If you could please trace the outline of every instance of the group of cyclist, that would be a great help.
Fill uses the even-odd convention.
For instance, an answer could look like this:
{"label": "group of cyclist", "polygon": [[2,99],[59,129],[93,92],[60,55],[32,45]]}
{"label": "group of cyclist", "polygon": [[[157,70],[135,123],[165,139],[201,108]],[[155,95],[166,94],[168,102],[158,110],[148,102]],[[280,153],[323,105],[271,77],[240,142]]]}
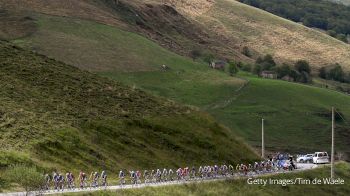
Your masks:
{"label": "group of cyclist", "polygon": [[[296,169],[292,159],[267,158],[267,160],[253,163],[251,164],[237,164],[236,166],[223,164],[221,165],[211,165],[188,168],[190,167],[179,168],[175,170],[171,169],[165,169],[145,170],[142,172],[138,170],[134,170],[128,171],[124,170],[120,170],[118,175],[119,181],[119,185],[123,186],[127,184],[127,180],[130,180],[130,185],[137,185],[143,183],[147,184],[152,183],[159,183],[173,181],[180,181],[199,180],[221,178],[225,178],[237,176],[251,176],[259,174]],[[52,184],[54,190],[74,189],[78,187],[75,186],[76,179],[72,173],[68,171],[65,175],[55,172],[53,172],[52,176],[46,173],[45,178],[46,184],[45,189],[49,191]],[[108,186],[107,179],[107,174],[105,170],[100,173],[96,172],[91,172],[89,176],[81,170],[77,180],[79,182],[79,188],[90,188],[104,187]]]}
{"label": "group of cyclist", "polygon": [[[48,174],[45,174],[45,185],[44,189],[49,191],[52,184],[54,190],[62,191],[66,188],[67,189],[73,189],[77,188],[75,184],[76,180],[72,172],[67,172],[64,177],[64,175],[55,171],[56,172],[53,172],[52,176]],[[89,187],[96,188],[100,186],[108,186],[107,181],[107,173],[103,170],[100,175],[98,172],[91,172],[90,176],[88,178],[87,174],[81,171],[78,176],[79,186],[80,188],[84,188]]]}

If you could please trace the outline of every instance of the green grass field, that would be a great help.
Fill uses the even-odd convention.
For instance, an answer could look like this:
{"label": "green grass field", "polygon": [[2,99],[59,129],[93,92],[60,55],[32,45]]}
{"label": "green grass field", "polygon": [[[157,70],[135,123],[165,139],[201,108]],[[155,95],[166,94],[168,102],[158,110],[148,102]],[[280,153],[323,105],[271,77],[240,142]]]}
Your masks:
{"label": "green grass field", "polygon": [[[152,195],[166,195],[170,196],[191,195],[195,196],[226,195],[228,196],[233,195],[285,195],[289,196],[302,195],[347,195],[350,191],[350,165],[347,163],[338,163],[335,171],[336,175],[336,178],[340,178],[345,181],[345,185],[302,185],[304,184],[281,186],[283,185],[273,185],[269,184],[265,186],[259,185],[248,185],[246,179],[236,180],[231,180],[220,182],[209,182],[194,184],[170,186],[158,187],[149,187],[140,189],[111,191],[103,191],[90,193],[76,194],[71,195],[99,195],[103,196],[112,195],[121,195],[125,196],[134,195],[132,196],[139,195],[145,196]],[[319,179],[328,178],[330,174],[330,167],[323,167],[311,171],[289,174],[282,174],[271,176],[262,177],[262,179],[291,179],[293,180],[297,178],[308,179],[312,180],[316,178]]]}
{"label": "green grass field", "polygon": [[[249,85],[240,92],[235,91],[247,82],[243,78],[229,77],[226,73],[209,69],[207,65],[200,62],[196,62],[168,51],[149,40],[138,35],[108,26],[87,21],[68,18],[37,15],[36,17],[39,28],[38,33],[26,38],[14,41],[24,47],[36,49],[40,52],[77,66],[96,71],[101,75],[120,81],[134,88],[140,88],[154,94],[175,100],[183,104],[196,106],[214,115],[216,119],[241,136],[254,146],[259,146],[260,136],[260,121],[262,117],[266,118],[266,146],[273,151],[307,152],[318,150],[329,150],[329,133],[330,129],[329,114],[330,107],[334,105],[343,113],[346,119],[350,114],[349,107],[349,97],[333,91],[280,81],[265,80],[246,75],[241,76],[251,81]],[[340,122],[337,129],[337,152],[348,152],[349,146],[349,126]],[[263,16],[275,20],[284,25],[290,25],[297,29],[302,28],[285,22],[276,17],[259,13]],[[165,71],[160,70],[163,63],[171,69]],[[248,8],[241,3],[234,6],[243,6],[243,10]],[[224,1],[220,2],[216,8],[222,6]],[[245,17],[252,17],[248,12]]]}
{"label": "green grass field", "polygon": [[219,124],[208,114],[178,104],[166,99],[153,96],[140,90],[128,87],[116,82],[45,57],[22,49],[6,42],[0,42],[0,110],[0,186],[6,179],[1,179],[1,171],[10,165],[18,163],[37,166],[42,170],[50,172],[57,168],[60,172],[71,171],[78,172],[81,168],[87,172],[105,169],[113,176],[121,169],[139,169],[159,167],[175,167],[189,165],[209,164],[220,162],[230,162],[234,163],[251,161],[258,158],[254,152],[239,138],[227,129]]}
{"label": "green grass field", "polygon": [[[210,113],[220,122],[227,126],[236,133],[238,133],[252,145],[257,147],[260,146],[261,131],[261,118],[266,119],[266,145],[269,150],[274,151],[288,151],[294,153],[303,153],[321,150],[330,151],[330,128],[331,124],[330,111],[332,106],[336,107],[346,120],[350,113],[350,97],[344,94],[335,91],[294,83],[277,80],[270,80],[258,78],[254,76],[242,73],[240,76],[249,80],[249,84],[239,92],[236,93],[237,85],[216,86],[215,89],[220,92],[202,90],[198,95],[198,87],[202,82],[199,80],[193,80],[189,85],[185,82],[181,82],[178,78],[172,82],[173,78],[163,76],[171,73],[156,73],[130,73],[118,74],[114,76],[110,74],[106,74],[115,79],[162,96],[169,97],[185,104],[191,104],[197,106]],[[349,153],[349,126],[346,122],[338,121],[336,131],[336,151],[340,153]],[[222,80],[227,76],[223,75]],[[160,83],[156,81],[164,81]]]}
{"label": "green grass field", "polygon": [[137,34],[125,31],[120,29],[90,21],[76,19],[37,14],[33,16],[36,20],[38,31],[32,35],[19,39],[13,41],[23,47],[31,49],[45,55],[86,70],[98,72],[101,71],[120,71],[118,72],[160,70],[163,64],[173,67],[178,65],[187,64],[196,68],[196,63],[189,62],[189,60],[166,50],[155,43]]}
{"label": "green grass field", "polygon": [[[336,107],[338,111],[342,113],[345,119],[350,115],[350,97],[341,93],[329,90],[298,84],[275,80],[268,80],[248,76],[250,83],[241,93],[236,100],[226,107],[215,109],[209,111],[220,121],[231,128],[237,131],[253,145],[260,146],[260,128],[261,118],[266,119],[266,144],[268,148],[275,151],[282,150],[298,153],[303,153],[321,150],[330,151],[331,121],[330,111],[332,106]],[[336,125],[336,151],[349,153],[349,148],[350,144],[348,140],[350,132],[349,126],[346,122],[338,121]]]}

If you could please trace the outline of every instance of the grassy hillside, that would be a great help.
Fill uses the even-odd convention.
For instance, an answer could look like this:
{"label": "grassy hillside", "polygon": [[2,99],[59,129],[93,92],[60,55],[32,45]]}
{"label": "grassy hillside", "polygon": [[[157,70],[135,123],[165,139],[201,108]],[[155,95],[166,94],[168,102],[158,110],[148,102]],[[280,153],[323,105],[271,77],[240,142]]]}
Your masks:
{"label": "grassy hillside", "polygon": [[141,36],[115,28],[109,26],[87,21],[60,17],[53,17],[42,15],[36,16],[38,28],[37,33],[29,37],[18,39],[15,42],[25,47],[28,47],[41,53],[84,69],[92,71],[134,71],[159,70],[163,64],[171,66],[187,63],[183,58],[171,53],[154,43]]}
{"label": "grassy hillside", "polygon": [[262,10],[256,9],[233,0],[218,0],[206,13],[200,16],[196,16],[197,20],[224,36],[233,37],[240,40],[243,40],[242,45],[247,45],[251,48],[261,53],[269,53],[273,55],[280,61],[294,61],[298,59],[308,59],[314,67],[319,67],[324,64],[335,62],[342,64],[349,69],[350,63],[350,54],[349,50],[350,46],[322,33],[311,29],[268,13]]}
{"label": "grassy hillside", "polygon": [[258,157],[239,139],[233,135],[230,131],[216,123],[210,116],[167,100],[152,96],[139,90],[127,87],[115,82],[48,58],[27,51],[5,42],[0,42],[0,84],[1,88],[0,97],[0,167],[3,168],[15,163],[35,164],[42,168],[50,170],[54,168],[75,170],[84,169],[107,169],[112,175],[120,168],[149,168],[163,166],[176,166],[190,164],[198,164],[220,162],[229,162],[248,161]]}
{"label": "grassy hillside", "polygon": [[[182,185],[159,187],[150,187],[132,190],[120,190],[116,192],[109,191],[78,194],[73,195],[121,195],[125,196],[132,195],[140,195],[144,196],[153,195],[191,195],[195,196],[210,195],[228,195],[226,196],[235,195],[285,195],[289,196],[298,195],[348,195],[350,188],[349,177],[350,167],[348,163],[339,163],[336,168],[336,178],[340,178],[345,181],[345,185],[300,185],[302,184],[285,186],[277,185],[268,185],[264,186],[260,185],[249,185],[245,179],[239,180],[232,180],[221,182],[209,182],[197,184]],[[282,174],[271,177],[263,177],[264,180],[271,178],[274,179],[293,179],[300,178],[312,180],[316,178],[320,179],[329,177],[330,171],[330,167],[323,167],[315,170],[291,174]]]}
{"label": "grassy hillside", "polygon": [[[217,120],[223,123],[242,136],[255,146],[259,146],[260,134],[260,118],[264,117],[267,121],[267,147],[271,150],[287,150],[293,152],[304,152],[324,149],[329,150],[323,145],[329,143],[329,120],[322,116],[326,115],[332,105],[336,105],[346,117],[350,114],[348,106],[349,98],[344,95],[331,91],[278,81],[265,80],[248,77],[251,81],[248,87],[239,92],[236,91],[247,83],[244,79],[231,77],[222,72],[209,69],[205,64],[185,58],[168,51],[151,41],[138,35],[108,26],[83,20],[42,15],[35,15],[38,26],[37,33],[29,37],[18,39],[14,42],[80,67],[99,72],[101,75],[109,77],[127,84],[132,87],[141,88],[150,92],[175,100],[184,104],[193,105],[209,112],[215,116]],[[341,152],[348,151],[349,126],[340,123],[337,146]],[[165,71],[160,68],[164,64],[171,68]],[[314,143],[315,136],[319,139],[319,143]],[[269,15],[265,17],[274,17]],[[309,96],[304,99],[305,95]]]}
{"label": "grassy hillside", "polygon": [[[155,93],[159,95],[169,97],[183,103],[195,105],[209,112],[220,122],[229,127],[246,139],[252,145],[257,147],[260,146],[260,128],[261,118],[265,118],[266,122],[266,147],[272,151],[287,151],[295,153],[303,153],[321,150],[330,150],[330,110],[332,106],[336,107],[342,114],[347,121],[350,111],[349,104],[350,100],[349,96],[335,91],[276,80],[270,80],[258,78],[250,75],[242,74],[241,77],[246,78],[249,82],[245,87],[237,91],[237,85],[215,86],[215,90],[227,93],[214,92],[209,90],[197,91],[201,88],[199,80],[194,79],[186,82],[179,77],[175,78],[169,77],[171,73],[144,73],[135,73],[106,75],[130,85],[138,87]],[[350,125],[346,122],[338,121],[336,131],[336,151],[349,154],[349,149]],[[225,77],[223,77],[219,80],[213,80],[218,84],[219,81],[223,81]],[[210,76],[203,74],[204,78]],[[209,84],[206,89],[211,89]],[[155,82],[160,80],[164,82]]]}
{"label": "grassy hillside", "polygon": [[[138,57],[119,52],[126,48],[124,46],[118,47],[118,40],[109,39],[108,44],[94,44],[95,39],[111,38],[110,34],[106,35],[106,27],[98,26],[105,30],[95,31],[93,26],[90,30],[94,33],[94,37],[85,38],[85,33],[80,30],[96,25],[83,23],[77,29],[73,28],[69,31],[61,31],[60,28],[66,29],[68,25],[76,25],[76,23],[68,20],[80,19],[93,21],[140,34],[168,49],[187,56],[192,49],[198,48],[215,54],[219,57],[232,58],[244,61],[252,61],[247,57],[241,54],[242,48],[248,45],[254,57],[268,53],[274,55],[280,62],[285,61],[289,62],[301,59],[309,60],[315,68],[337,62],[343,65],[349,69],[350,63],[350,46],[325,34],[303,26],[233,0],[218,0],[214,1],[204,0],[181,1],[161,0],[153,0],[143,1],[137,0],[125,1],[121,0],[119,5],[115,5],[113,0],[76,2],[66,1],[51,1],[34,0],[19,4],[17,1],[0,2],[3,9],[16,10],[29,15],[40,13],[47,15],[64,16],[63,22],[57,23],[56,19],[44,19],[38,18],[39,27],[38,31],[27,38],[37,50],[68,63],[74,63],[78,66],[93,70],[97,68],[89,62],[98,62],[98,67],[112,69],[125,68],[124,56]],[[73,50],[64,59],[60,53],[66,48],[73,46],[79,46],[79,51]],[[142,70],[147,69],[149,65],[144,68],[145,63],[140,63],[135,69]],[[50,25],[51,21],[56,24],[55,29]],[[52,41],[51,47],[45,46]],[[112,50],[117,52],[111,55]],[[80,62],[76,61],[78,55]],[[58,44],[54,39],[59,39]]]}
{"label": "grassy hillside", "polygon": [[[147,81],[146,85],[155,90],[160,95],[179,100],[184,100],[183,103],[197,105],[200,100],[199,106],[203,106],[214,102],[219,98],[229,98],[234,92],[238,88],[247,82],[241,79],[230,77],[225,73],[209,69],[207,65],[202,62],[194,62],[188,58],[180,56],[166,50],[153,42],[138,35],[104,25],[92,22],[67,18],[40,15],[36,17],[39,28],[38,33],[30,37],[15,40],[14,42],[22,46],[31,48],[41,53],[49,55],[63,61],[67,61],[76,66],[98,72],[99,74],[117,79],[121,79],[128,76],[139,83]],[[162,70],[161,65],[169,66],[169,70]],[[85,47],[90,48],[87,50],[81,50]],[[135,83],[129,83],[131,87]]]}
{"label": "grassy hillside", "polygon": [[[331,122],[330,110],[332,106],[336,107],[344,116],[346,120],[350,114],[350,106],[349,108],[350,96],[333,91],[297,84],[274,80],[266,80],[249,76],[250,83],[231,104],[222,107],[210,109],[211,113],[231,128],[240,132],[253,146],[260,146],[260,118],[266,119],[266,144],[268,148],[275,151],[284,150],[294,152],[307,152],[321,150],[330,151]],[[336,133],[336,151],[350,154],[349,148],[350,128],[349,124],[340,120],[337,124]]]}

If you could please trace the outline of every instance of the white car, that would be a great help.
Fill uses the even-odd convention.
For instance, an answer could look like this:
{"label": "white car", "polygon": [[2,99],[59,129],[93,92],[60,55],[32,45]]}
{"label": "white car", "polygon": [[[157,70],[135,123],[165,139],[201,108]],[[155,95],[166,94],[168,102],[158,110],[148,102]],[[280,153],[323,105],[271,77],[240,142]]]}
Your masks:
{"label": "white car", "polygon": [[315,152],[313,158],[313,163],[317,164],[324,163],[329,163],[329,157],[327,152]]}
{"label": "white car", "polygon": [[311,154],[308,154],[300,156],[297,158],[297,162],[302,163],[312,163],[313,161],[313,156],[315,155]]}

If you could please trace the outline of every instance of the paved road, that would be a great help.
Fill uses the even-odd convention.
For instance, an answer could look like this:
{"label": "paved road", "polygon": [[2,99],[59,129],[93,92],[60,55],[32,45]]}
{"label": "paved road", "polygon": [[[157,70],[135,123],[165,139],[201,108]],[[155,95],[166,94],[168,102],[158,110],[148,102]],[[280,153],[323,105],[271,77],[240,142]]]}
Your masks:
{"label": "paved road", "polygon": [[[137,188],[152,187],[164,186],[177,185],[193,183],[200,183],[205,182],[220,181],[228,179],[234,179],[252,177],[256,177],[266,175],[275,175],[281,173],[288,173],[286,172],[274,172],[276,173],[271,173],[256,175],[258,174],[247,176],[239,176],[225,177],[213,179],[204,179],[206,180],[199,179],[187,181],[176,181],[159,183],[145,184],[133,185],[115,186],[111,186],[100,188],[75,189],[74,190],[54,191],[50,191],[42,193],[44,195],[49,195],[67,193],[91,192],[93,191],[110,190],[131,189]],[[291,172],[297,172],[314,169],[318,167],[318,165],[302,163],[298,163],[297,166],[298,169]],[[12,193],[0,194],[0,196],[24,196],[27,194],[24,192],[14,192],[16,193]],[[38,195],[38,193],[31,193],[28,195]]]}

